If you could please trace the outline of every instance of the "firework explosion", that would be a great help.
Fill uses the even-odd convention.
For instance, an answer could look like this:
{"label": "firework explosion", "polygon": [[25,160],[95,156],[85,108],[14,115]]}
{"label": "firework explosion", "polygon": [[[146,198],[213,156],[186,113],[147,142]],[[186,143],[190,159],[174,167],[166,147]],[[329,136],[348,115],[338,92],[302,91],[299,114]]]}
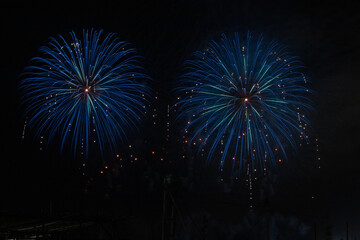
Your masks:
{"label": "firework explosion", "polygon": [[207,148],[207,160],[220,156],[220,168],[223,169],[226,158],[231,159],[233,170],[236,165],[240,169],[244,169],[244,162],[249,163],[253,171],[257,168],[266,169],[267,165],[273,166],[287,158],[288,149],[297,149],[299,140],[309,141],[304,129],[310,124],[305,115],[310,109],[309,91],[306,86],[306,78],[301,72],[302,66],[298,59],[289,55],[285,50],[275,42],[266,43],[261,37],[255,41],[249,34],[244,42],[237,33],[228,38],[224,34],[219,42],[212,41],[205,50],[195,52],[192,60],[187,61],[187,71],[181,78],[177,93],[184,98],[179,98],[178,104],[180,113],[178,118],[186,119],[187,125],[185,132],[191,135],[190,144],[198,146],[199,152]]}
{"label": "firework explosion", "polygon": [[101,38],[102,31],[83,30],[83,40],[78,39],[73,31],[71,35],[71,42],[60,36],[56,39],[51,38],[47,46],[40,48],[42,56],[31,59],[33,64],[25,69],[24,78],[20,84],[23,91],[23,102],[26,107],[27,124],[36,130],[37,136],[46,137],[48,141],[58,137],[62,150],[66,144],[71,145],[75,154],[80,149],[82,154],[88,154],[90,143],[97,144],[102,154],[105,146],[114,149],[117,140],[126,140],[126,135],[137,128],[138,123],[142,120],[145,110],[145,98],[149,93],[149,89],[143,82],[149,78],[142,73],[142,69],[138,64],[139,58],[136,54],[136,50],[127,43],[119,40],[113,33]]}

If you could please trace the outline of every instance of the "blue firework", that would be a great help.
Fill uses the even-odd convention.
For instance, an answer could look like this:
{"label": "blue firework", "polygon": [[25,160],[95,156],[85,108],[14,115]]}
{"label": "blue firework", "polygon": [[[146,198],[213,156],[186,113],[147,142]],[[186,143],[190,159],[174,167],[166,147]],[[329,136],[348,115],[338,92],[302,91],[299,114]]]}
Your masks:
{"label": "blue firework", "polygon": [[181,78],[177,91],[183,99],[178,101],[177,105],[180,113],[178,117],[186,119],[187,123],[186,131],[191,137],[190,143],[199,146],[199,151],[207,148],[207,159],[220,158],[220,167],[223,168],[226,158],[231,159],[233,170],[235,165],[243,166],[245,162],[251,163],[252,168],[264,168],[268,165],[274,165],[282,159],[287,159],[289,149],[296,150],[299,141],[308,139],[305,130],[309,123],[305,115],[311,109],[310,92],[306,86],[306,78],[301,72],[303,67],[297,58],[289,55],[284,48],[275,42],[265,42],[262,37],[254,39],[248,34],[246,40],[241,40],[240,35],[236,33],[230,37],[223,35],[219,42],[214,41],[210,42],[205,50],[195,52],[193,58],[186,63],[186,72]]}
{"label": "blue firework", "polygon": [[104,37],[100,36],[103,31],[83,30],[83,39],[78,39],[74,32],[70,32],[71,38],[67,40],[59,35],[57,39],[51,38],[47,46],[40,48],[41,57],[32,58],[32,65],[25,69],[24,78],[21,83],[23,94],[22,100],[26,107],[26,114],[29,118],[28,124],[36,130],[37,136],[44,136],[50,141],[55,137],[59,139],[61,151],[66,144],[71,145],[75,153],[79,151],[88,154],[90,143],[97,143],[102,154],[105,147],[113,148],[118,140],[125,140],[128,133],[133,130],[137,129],[138,123],[142,120],[145,110],[145,97],[150,92],[144,81],[149,78],[143,73],[138,63],[139,57],[134,49],[128,43],[121,41],[113,34],[109,34]]}

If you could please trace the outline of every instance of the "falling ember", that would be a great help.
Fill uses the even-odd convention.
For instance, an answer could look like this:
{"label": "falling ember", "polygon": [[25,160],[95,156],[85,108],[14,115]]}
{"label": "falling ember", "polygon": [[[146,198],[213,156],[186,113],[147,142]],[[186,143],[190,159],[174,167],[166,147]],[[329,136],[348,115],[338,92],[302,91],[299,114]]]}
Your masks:
{"label": "falling ember", "polygon": [[25,137],[25,133],[27,124],[27,120],[25,120],[25,121],[22,133],[22,139],[23,141]]}

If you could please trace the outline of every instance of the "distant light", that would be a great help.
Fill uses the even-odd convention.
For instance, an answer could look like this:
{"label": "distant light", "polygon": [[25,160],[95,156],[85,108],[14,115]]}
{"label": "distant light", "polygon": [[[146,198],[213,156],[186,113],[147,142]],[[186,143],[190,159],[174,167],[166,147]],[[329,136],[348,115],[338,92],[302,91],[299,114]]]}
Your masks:
{"label": "distant light", "polygon": [[245,98],[244,101],[247,102],[248,100],[248,98]]}
{"label": "distant light", "polygon": [[89,92],[89,89],[87,88],[85,88],[85,92]]}

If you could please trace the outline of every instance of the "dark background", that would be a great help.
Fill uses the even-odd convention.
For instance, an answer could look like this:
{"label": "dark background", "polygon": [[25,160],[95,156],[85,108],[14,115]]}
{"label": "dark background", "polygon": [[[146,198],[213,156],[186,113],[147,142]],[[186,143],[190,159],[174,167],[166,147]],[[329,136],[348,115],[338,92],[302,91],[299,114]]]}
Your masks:
{"label": "dark background", "polygon": [[[360,238],[360,190],[359,132],[360,102],[358,69],[360,65],[359,54],[360,33],[358,8],[349,1],[136,1],[104,1],[83,2],[9,1],[1,5],[1,145],[0,158],[1,224],[29,217],[42,216],[46,213],[52,215],[111,212],[125,218],[121,233],[129,239],[160,239],[160,226],[162,210],[162,180],[165,173],[173,172],[178,182],[177,201],[187,225],[191,226],[191,218],[201,226],[205,226],[209,239],[238,239],[242,235],[252,240],[250,228],[260,227],[265,216],[272,216],[279,229],[289,229],[305,239],[312,237],[313,226],[316,222],[323,235],[332,233],[334,239],[345,238],[345,222],[349,222],[351,237]],[[256,189],[255,210],[249,212],[248,191],[245,184],[240,182],[232,185],[226,180],[220,183],[216,166],[181,159],[177,154],[185,148],[177,144],[175,139],[181,135],[179,126],[171,124],[172,141],[166,141],[165,125],[168,120],[165,116],[167,105],[175,102],[175,96],[170,92],[177,78],[182,72],[183,62],[190,57],[193,51],[201,49],[208,40],[219,38],[219,34],[236,31],[245,34],[249,31],[255,35],[262,33],[268,39],[274,39],[287,46],[292,53],[300,57],[306,67],[305,72],[312,80],[311,88],[317,92],[314,97],[313,132],[320,139],[321,169],[316,169],[312,163],[313,157],[304,153],[290,164],[285,164],[264,180],[260,180]],[[141,134],[133,139],[141,158],[137,163],[126,162],[115,180],[111,180],[110,173],[100,175],[98,171],[108,164],[115,167],[113,155],[109,154],[101,158],[95,155],[89,158],[91,169],[82,177],[82,162],[66,153],[59,154],[57,147],[51,145],[41,152],[39,142],[32,139],[32,132],[27,130],[25,141],[21,140],[24,121],[18,87],[21,73],[32,57],[37,56],[39,48],[47,43],[49,37],[59,34],[66,36],[73,30],[80,35],[83,28],[103,29],[105,33],[115,32],[123,40],[133,43],[143,57],[143,64],[148,74],[155,80],[152,84],[158,98],[152,102],[159,115],[147,122]],[[182,229],[178,222],[178,238],[181,239]],[[271,192],[265,198],[261,192]],[[153,129],[153,120],[158,124]],[[149,154],[154,150],[156,157]],[[296,226],[290,226],[292,220]]]}

